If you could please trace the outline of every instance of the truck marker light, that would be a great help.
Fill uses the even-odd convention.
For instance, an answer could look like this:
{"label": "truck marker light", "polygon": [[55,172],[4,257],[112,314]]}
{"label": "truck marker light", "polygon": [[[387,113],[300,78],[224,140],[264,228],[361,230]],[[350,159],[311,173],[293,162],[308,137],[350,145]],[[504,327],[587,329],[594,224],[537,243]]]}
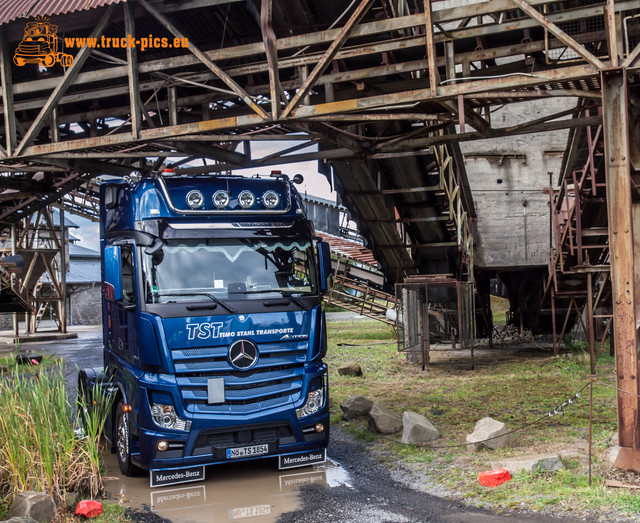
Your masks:
{"label": "truck marker light", "polygon": [[222,209],[228,206],[230,199],[228,192],[224,190],[219,190],[214,193],[212,199],[213,203],[218,209]]}
{"label": "truck marker light", "polygon": [[193,209],[197,209],[202,207],[204,203],[204,196],[200,191],[196,190],[192,190],[187,194],[186,199],[187,204]]}
{"label": "truck marker light", "polygon": [[131,412],[132,410],[132,409],[131,405],[125,404],[123,407],[123,411],[126,412]]}
{"label": "truck marker light", "polygon": [[272,190],[268,190],[262,195],[262,200],[264,204],[268,209],[272,209],[276,207],[280,202],[280,198],[276,192]]}
{"label": "truck marker light", "polygon": [[255,196],[251,191],[245,190],[240,193],[238,197],[238,201],[240,205],[243,209],[247,209],[253,206],[255,202]]}

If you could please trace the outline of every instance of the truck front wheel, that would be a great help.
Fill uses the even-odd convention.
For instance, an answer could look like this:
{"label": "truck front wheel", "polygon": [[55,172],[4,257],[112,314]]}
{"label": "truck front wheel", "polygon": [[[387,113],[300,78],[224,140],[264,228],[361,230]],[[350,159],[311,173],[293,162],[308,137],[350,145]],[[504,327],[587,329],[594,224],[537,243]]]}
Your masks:
{"label": "truck front wheel", "polygon": [[129,421],[129,413],[124,411],[124,404],[121,399],[118,404],[116,412],[115,435],[115,441],[119,467],[122,474],[126,476],[133,476],[137,474],[139,470],[131,461],[130,441],[131,441]]}

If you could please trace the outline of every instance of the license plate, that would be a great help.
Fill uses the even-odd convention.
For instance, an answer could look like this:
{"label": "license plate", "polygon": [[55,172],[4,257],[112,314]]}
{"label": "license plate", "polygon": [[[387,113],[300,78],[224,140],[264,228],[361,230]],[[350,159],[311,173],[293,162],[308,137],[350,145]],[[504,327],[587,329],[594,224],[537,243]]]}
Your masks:
{"label": "license plate", "polygon": [[269,444],[261,444],[252,446],[232,448],[226,449],[226,455],[227,459],[234,459],[238,458],[254,456],[266,454],[269,452]]}

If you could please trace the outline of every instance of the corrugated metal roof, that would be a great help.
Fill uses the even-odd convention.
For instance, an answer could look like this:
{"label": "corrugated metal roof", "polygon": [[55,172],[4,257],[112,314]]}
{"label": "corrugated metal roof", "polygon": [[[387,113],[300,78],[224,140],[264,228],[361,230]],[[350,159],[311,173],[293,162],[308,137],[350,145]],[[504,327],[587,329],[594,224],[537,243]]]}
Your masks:
{"label": "corrugated metal roof", "polygon": [[365,248],[362,244],[322,232],[316,231],[317,235],[330,244],[330,248],[333,253],[349,258],[360,263],[368,265],[377,270],[379,266],[371,250]]}
{"label": "corrugated metal roof", "polygon": [[49,16],[85,10],[89,10],[107,5],[122,3],[128,0],[24,0],[0,0],[0,24],[7,23],[20,18],[25,18],[39,16]]}

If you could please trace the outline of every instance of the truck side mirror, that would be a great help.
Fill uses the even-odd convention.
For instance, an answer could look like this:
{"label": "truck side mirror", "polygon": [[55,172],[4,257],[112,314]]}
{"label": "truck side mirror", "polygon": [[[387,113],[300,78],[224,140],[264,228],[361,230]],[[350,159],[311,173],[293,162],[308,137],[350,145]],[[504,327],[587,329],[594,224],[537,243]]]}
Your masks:
{"label": "truck side mirror", "polygon": [[121,254],[121,250],[120,246],[115,246],[107,246],[104,251],[104,267],[105,273],[104,292],[107,299],[118,301],[123,299],[123,295],[122,274],[121,269],[122,265]]}
{"label": "truck side mirror", "polygon": [[329,242],[319,241],[317,244],[320,276],[320,288],[321,292],[327,292],[329,285],[327,280],[332,273],[330,247]]}

